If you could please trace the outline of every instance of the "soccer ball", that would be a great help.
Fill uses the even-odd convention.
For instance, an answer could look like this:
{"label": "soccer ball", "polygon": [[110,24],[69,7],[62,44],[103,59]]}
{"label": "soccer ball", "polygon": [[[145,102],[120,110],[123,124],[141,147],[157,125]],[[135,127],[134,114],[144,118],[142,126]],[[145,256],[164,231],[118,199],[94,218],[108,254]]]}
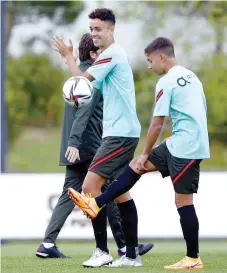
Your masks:
{"label": "soccer ball", "polygon": [[90,81],[84,77],[80,76],[76,76],[78,77],[72,77],[70,78],[64,83],[63,88],[63,97],[66,103],[67,103],[72,106],[77,107],[82,107],[88,104],[91,100],[93,87]]}

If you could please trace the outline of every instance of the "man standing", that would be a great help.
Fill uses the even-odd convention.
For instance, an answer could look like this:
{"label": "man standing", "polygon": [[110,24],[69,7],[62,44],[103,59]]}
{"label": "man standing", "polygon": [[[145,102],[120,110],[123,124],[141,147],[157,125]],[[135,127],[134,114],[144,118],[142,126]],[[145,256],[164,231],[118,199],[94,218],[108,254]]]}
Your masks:
{"label": "man standing", "polygon": [[[136,112],[135,94],[135,90],[132,70],[125,50],[118,44],[114,40],[114,32],[116,19],[114,13],[108,9],[103,8],[94,10],[89,16],[91,36],[95,45],[100,48],[101,53],[96,61],[86,72],[82,72],[76,65],[73,55],[63,41],[63,40],[55,37],[52,42],[55,50],[65,57],[70,70],[73,76],[83,76],[92,81],[100,82],[102,86],[103,97],[104,101],[103,116],[103,131],[102,142],[90,166],[84,181],[82,189],[85,194],[91,193],[94,197],[100,195],[102,187],[108,179],[117,178],[132,159],[139,140],[141,128]],[[124,266],[143,266],[138,252],[138,223],[137,210],[134,201],[128,192],[116,199],[121,214],[126,243],[126,255],[124,261]],[[92,220],[93,224],[99,231],[96,238],[101,242],[100,248],[103,252],[95,251],[90,259],[83,264],[92,267],[98,267],[113,262],[107,246],[106,225],[106,208],[104,208],[95,220]],[[70,194],[73,199],[74,190],[70,188]]]}
{"label": "man standing", "polygon": [[[45,233],[44,241],[39,247],[36,253],[36,256],[42,258],[67,258],[67,256],[60,252],[56,246],[56,239],[67,218],[72,211],[74,206],[67,193],[68,187],[71,187],[78,191],[81,191],[83,181],[87,173],[90,164],[97,150],[101,143],[103,111],[103,102],[102,95],[96,92],[89,106],[77,109],[65,103],[65,108],[60,155],[60,166],[66,166],[65,182],[62,193],[54,210]],[[107,214],[111,229],[118,248],[118,255],[125,255],[125,241],[121,223],[120,215],[116,204],[112,202],[107,206]],[[79,49],[80,69],[85,71],[92,65],[99,55],[99,49],[94,45],[90,34],[83,35],[79,45]],[[139,247],[140,254],[142,255],[149,251],[153,246],[152,244],[144,245],[140,244]],[[109,185],[105,184],[103,190]]]}

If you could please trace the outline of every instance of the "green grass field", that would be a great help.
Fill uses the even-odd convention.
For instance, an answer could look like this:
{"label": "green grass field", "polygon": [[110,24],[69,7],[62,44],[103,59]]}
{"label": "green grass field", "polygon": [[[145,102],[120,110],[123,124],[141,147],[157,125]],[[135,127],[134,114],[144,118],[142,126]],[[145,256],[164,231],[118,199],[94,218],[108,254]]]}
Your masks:
{"label": "green grass field", "polygon": [[[156,273],[166,272],[163,268],[164,265],[176,262],[182,258],[185,251],[185,246],[183,240],[154,240],[155,246],[151,252],[143,257],[143,261],[144,267],[140,268],[108,268],[86,269],[82,267],[82,262],[86,260],[92,252],[94,247],[94,242],[62,242],[58,244],[60,250],[67,255],[71,255],[72,259],[55,259],[45,260],[37,258],[34,254],[40,242],[10,242],[7,244],[2,246],[2,273],[67,273],[88,272],[92,273],[99,272],[107,273],[105,272],[116,273],[124,272],[137,273],[141,273],[145,272]],[[201,240],[200,249],[201,254],[205,267],[206,268],[198,272],[221,273],[227,272],[227,240]],[[112,255],[116,258],[116,247],[112,241],[109,246]],[[180,272],[178,271],[170,271],[173,272]]]}

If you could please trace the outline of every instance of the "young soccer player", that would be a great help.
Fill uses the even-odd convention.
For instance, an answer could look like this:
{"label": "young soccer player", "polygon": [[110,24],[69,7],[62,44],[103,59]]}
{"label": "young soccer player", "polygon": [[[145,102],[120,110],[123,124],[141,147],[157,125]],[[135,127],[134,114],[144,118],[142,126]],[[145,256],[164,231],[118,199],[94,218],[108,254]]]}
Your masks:
{"label": "young soccer player", "polygon": [[[65,108],[60,154],[60,160],[59,164],[66,167],[65,181],[62,193],[53,211],[50,221],[46,230],[43,242],[36,251],[36,256],[42,258],[67,258],[69,257],[60,252],[56,245],[56,240],[69,214],[73,211],[74,205],[67,193],[69,187],[71,187],[78,191],[81,191],[82,185],[90,164],[97,150],[101,143],[103,110],[103,100],[101,94],[96,93],[89,106],[77,109],[65,103]],[[125,245],[125,241],[122,227],[120,214],[117,206],[113,201],[107,205],[107,215],[112,232],[116,243],[118,247],[118,253],[120,256],[124,255],[126,250]],[[82,36],[79,45],[79,50],[80,70],[85,71],[92,65],[99,55],[99,48],[95,47],[91,35],[87,33]],[[138,246],[140,255],[143,255],[149,251],[153,246],[153,244],[139,244]],[[110,181],[103,186],[103,190],[108,187]],[[79,154],[80,160],[77,159]],[[95,230],[94,233],[99,232]]]}
{"label": "young soccer player", "polygon": [[[95,46],[101,48],[101,53],[96,61],[86,72],[82,72],[76,65],[72,54],[62,40],[63,39],[53,38],[53,47],[57,51],[66,59],[70,70],[74,76],[83,76],[92,81],[97,80],[102,86],[103,98],[104,102],[103,113],[103,137],[102,142],[95,156],[84,181],[82,189],[85,194],[91,193],[94,197],[100,195],[102,186],[108,179],[117,178],[132,159],[139,140],[141,127],[136,114],[135,93],[134,83],[132,71],[125,50],[118,44],[114,42],[115,15],[110,9],[96,9],[88,16],[91,19],[90,26],[91,35]],[[138,223],[137,212],[135,204],[129,193],[127,192],[115,200],[120,203],[119,208],[122,219],[122,223],[126,242],[126,254],[123,258],[123,266],[143,266],[138,251],[137,227]],[[103,242],[98,247],[103,251],[95,251],[90,259],[84,263],[85,266],[98,267],[112,262],[112,258],[109,253],[107,246],[106,225],[106,209],[104,208],[92,223],[101,231],[95,236],[99,236],[99,241]],[[69,192],[72,198],[75,191],[69,188]]]}
{"label": "young soccer player", "polygon": [[[156,86],[155,97],[156,102],[153,117],[152,123],[149,128],[146,142],[142,153],[138,159],[134,159],[121,175],[116,182],[113,183],[106,192],[98,197],[94,198],[83,197],[78,193],[73,195],[77,204],[85,213],[91,217],[95,217],[104,205],[131,189],[134,184],[138,181],[141,175],[148,172],[159,171],[163,177],[170,176],[172,181],[175,192],[175,201],[178,212],[180,216],[180,221],[187,248],[186,256],[180,261],[172,265],[165,266],[165,269],[174,270],[191,269],[203,269],[203,263],[199,255],[199,223],[193,203],[193,194],[197,193],[199,181],[200,167],[200,162],[204,159],[210,157],[206,113],[207,109],[205,97],[202,84],[196,75],[191,71],[177,64],[175,56],[173,43],[167,38],[159,37],[147,46],[145,50],[145,54],[148,61],[148,68],[152,70],[155,74],[162,75]],[[170,115],[172,122],[172,136],[159,145],[155,147],[154,146],[162,129],[165,117]],[[115,265],[120,266],[121,262],[116,260]]]}

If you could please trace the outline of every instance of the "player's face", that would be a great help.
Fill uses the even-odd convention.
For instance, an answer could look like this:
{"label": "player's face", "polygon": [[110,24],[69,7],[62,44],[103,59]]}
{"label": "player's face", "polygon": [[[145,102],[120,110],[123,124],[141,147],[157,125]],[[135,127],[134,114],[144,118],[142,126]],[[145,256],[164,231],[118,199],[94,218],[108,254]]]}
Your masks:
{"label": "player's face", "polygon": [[162,54],[156,53],[146,53],[146,57],[148,62],[148,69],[153,70],[151,71],[158,75],[163,75],[165,73],[164,70],[164,59]]}
{"label": "player's face", "polygon": [[90,32],[95,46],[101,48],[101,49],[107,45],[113,38],[114,27],[111,23],[103,21],[99,19],[91,19],[90,24]]}

